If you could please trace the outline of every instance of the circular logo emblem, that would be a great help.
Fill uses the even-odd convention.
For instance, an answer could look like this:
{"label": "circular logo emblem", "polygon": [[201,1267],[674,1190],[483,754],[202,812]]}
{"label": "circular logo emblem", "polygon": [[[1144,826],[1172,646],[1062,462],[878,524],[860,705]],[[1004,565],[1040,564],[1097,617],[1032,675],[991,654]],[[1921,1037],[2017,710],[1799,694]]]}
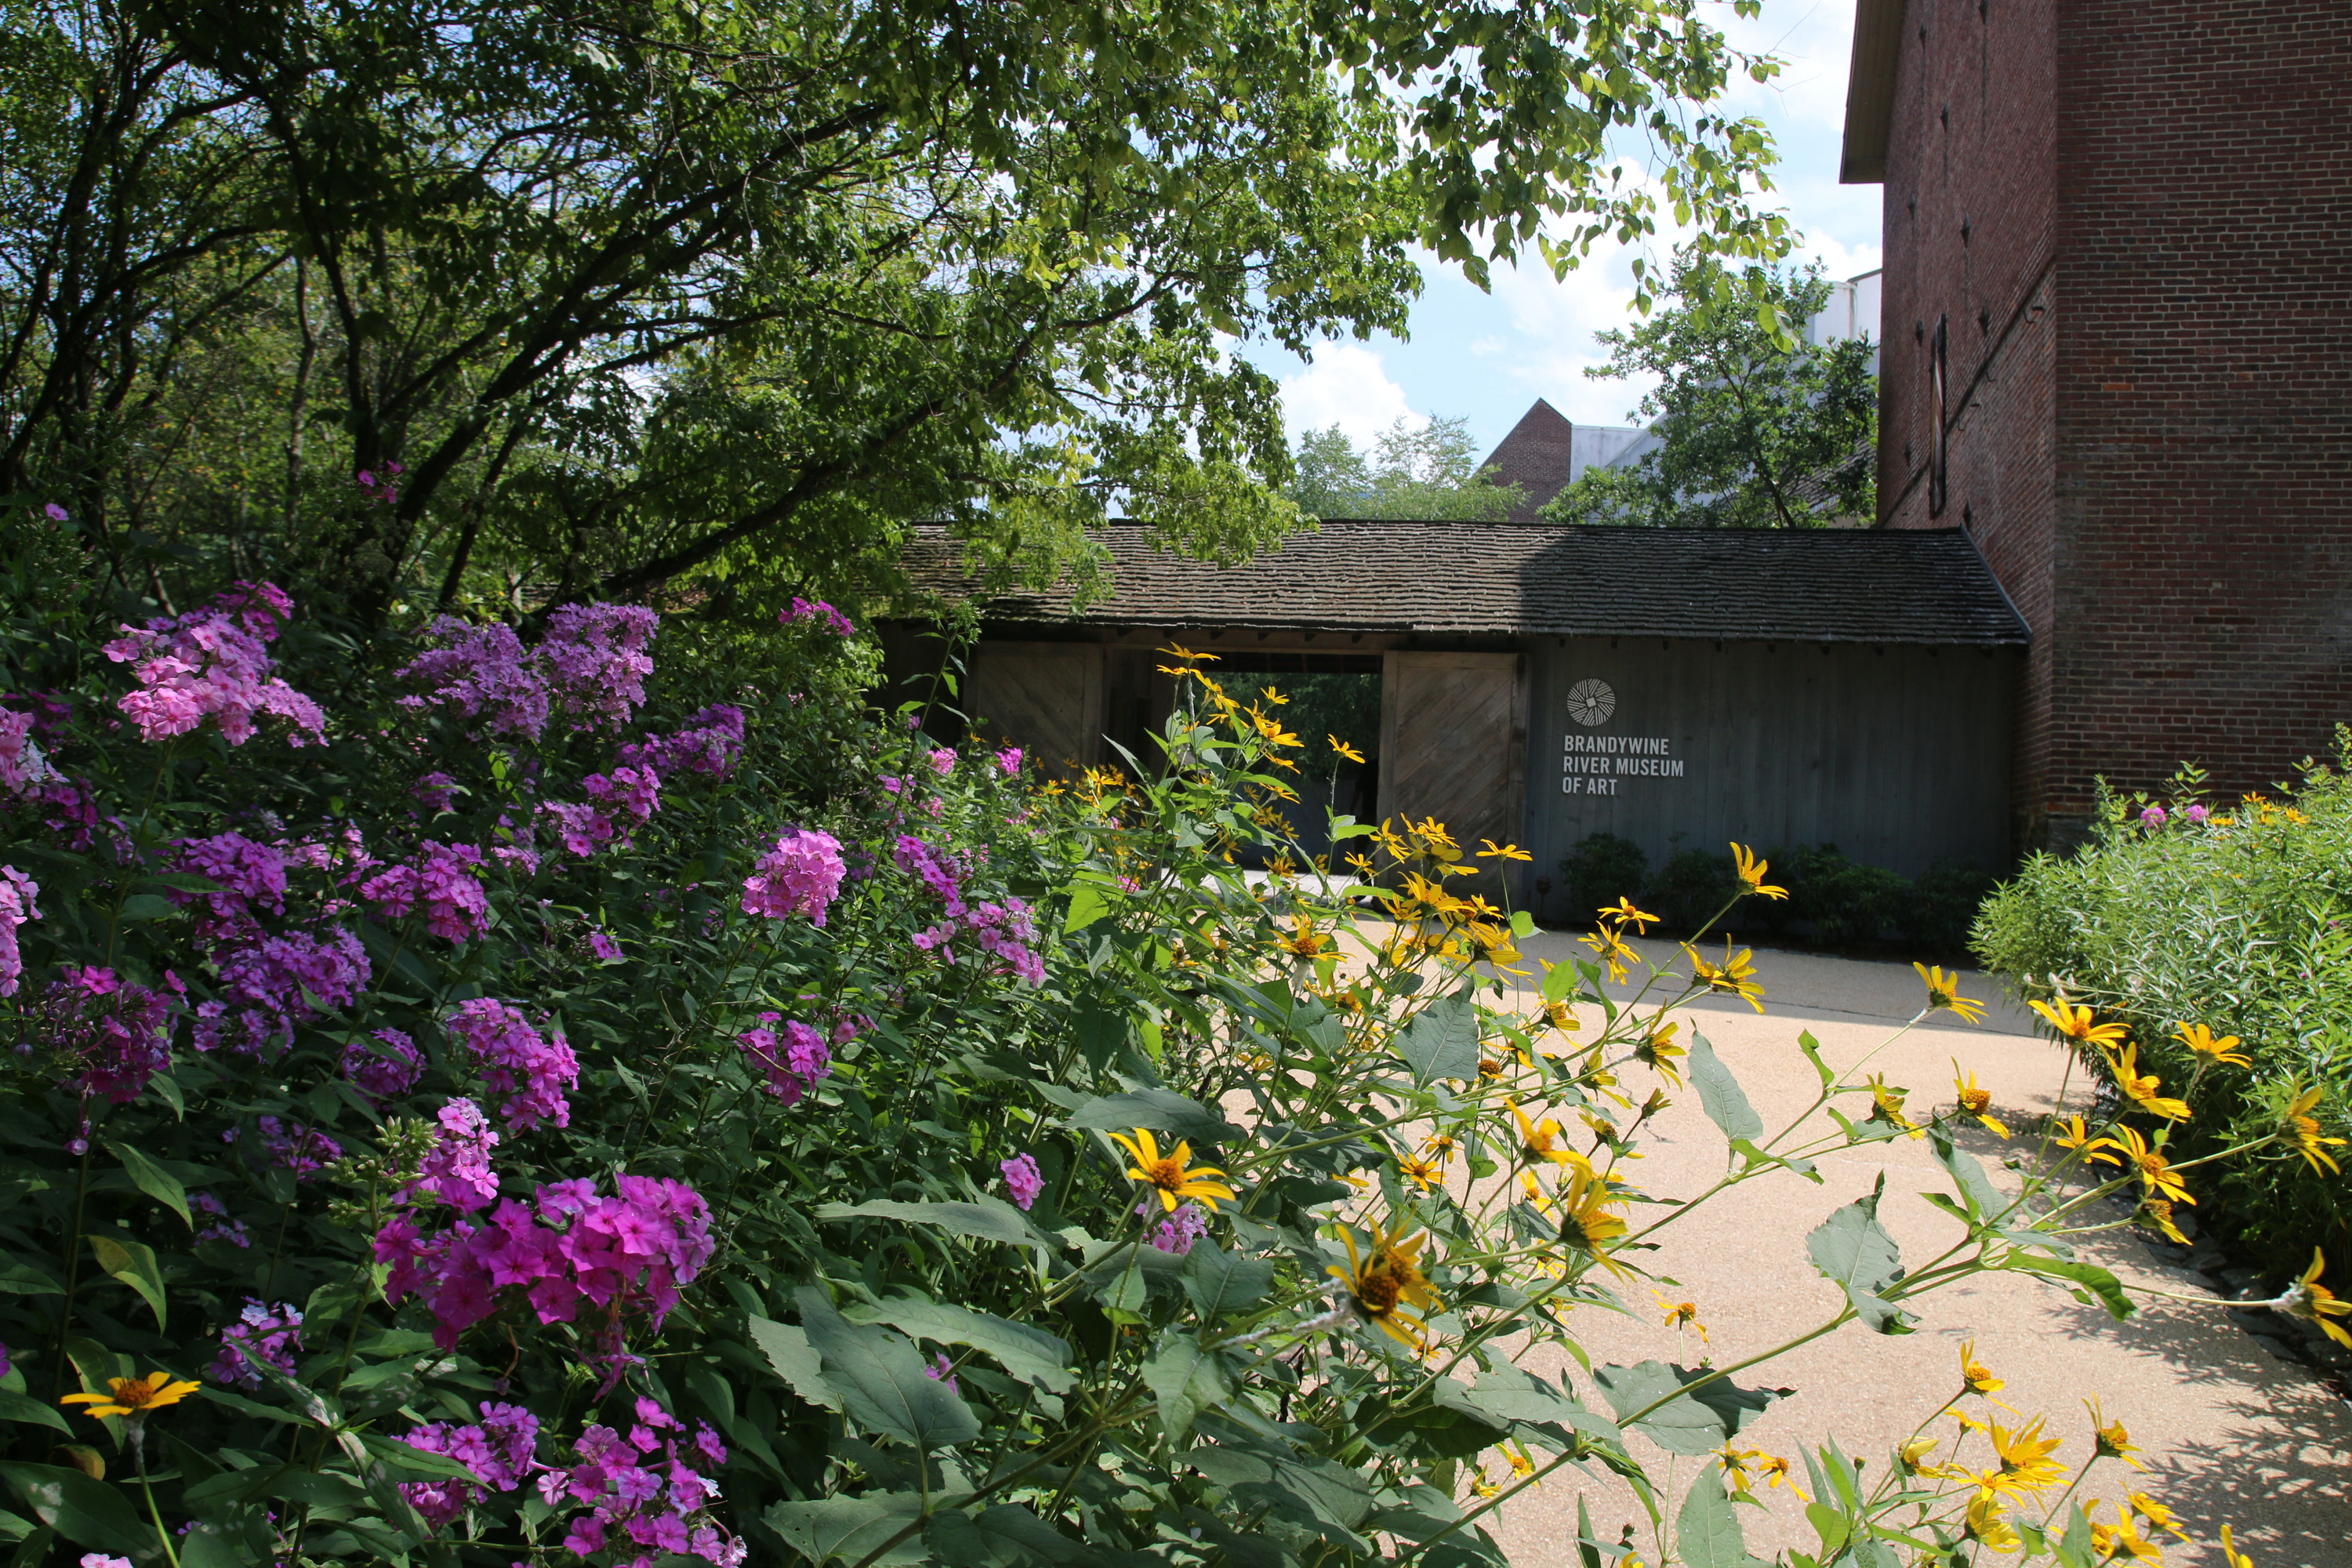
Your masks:
{"label": "circular logo emblem", "polygon": [[1600,679],[1588,678],[1578,681],[1571,686],[1567,695],[1567,708],[1570,717],[1579,724],[1588,727],[1600,726],[1611,718],[1616,707],[1616,694],[1609,683]]}

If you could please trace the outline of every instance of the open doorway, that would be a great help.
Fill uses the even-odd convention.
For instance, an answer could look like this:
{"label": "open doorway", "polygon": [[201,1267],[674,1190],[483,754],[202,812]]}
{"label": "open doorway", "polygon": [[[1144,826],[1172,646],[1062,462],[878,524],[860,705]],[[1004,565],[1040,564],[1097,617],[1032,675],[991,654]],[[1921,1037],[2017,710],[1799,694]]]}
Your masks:
{"label": "open doorway", "polygon": [[[1377,821],[1382,679],[1380,656],[1265,653],[1226,656],[1215,676],[1238,701],[1260,700],[1303,744],[1293,755],[1300,773],[1290,780],[1300,798],[1283,806],[1300,850],[1312,858],[1328,852],[1328,815],[1350,816],[1360,821]],[[1268,687],[1286,701],[1268,703],[1264,694]],[[1333,745],[1335,740],[1363,760],[1357,762]]]}

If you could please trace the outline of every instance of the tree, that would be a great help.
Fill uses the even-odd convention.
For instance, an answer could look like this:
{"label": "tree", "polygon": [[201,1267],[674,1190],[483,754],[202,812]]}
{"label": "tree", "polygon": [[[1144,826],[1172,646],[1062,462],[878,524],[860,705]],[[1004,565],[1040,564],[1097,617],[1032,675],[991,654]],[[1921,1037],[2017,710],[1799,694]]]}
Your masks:
{"label": "tree", "polygon": [[1658,204],[1643,184],[1612,179],[1612,130],[1637,129],[1654,145],[1665,199],[1703,215],[1715,249],[1769,254],[1782,230],[1746,205],[1771,153],[1758,127],[1709,111],[1733,68],[1769,75],[1696,19],[1695,0],[1543,0],[1499,10],[1471,0],[1238,0],[1106,12],[1067,0],[972,7],[955,0],[721,0],[683,8],[597,0],[532,5],[340,0],[0,0],[0,488],[67,503],[102,570],[160,595],[173,580],[272,574],[372,623],[436,603],[667,595],[721,614],[810,581],[884,590],[907,522],[945,519],[992,571],[1048,574],[1086,552],[1083,530],[1115,502],[1192,553],[1234,560],[1295,522],[1273,386],[1232,347],[1400,329],[1418,280],[1416,245],[1472,274],[1528,251],[1563,271],[1598,237],[1644,238]]}
{"label": "tree", "polygon": [[1434,418],[1417,427],[1401,417],[1376,438],[1372,454],[1360,452],[1337,426],[1301,436],[1289,495],[1301,512],[1318,518],[1498,521],[1522,498],[1518,486],[1498,486],[1476,465],[1475,449],[1463,418]]}
{"label": "tree", "polygon": [[1874,518],[1876,384],[1869,342],[1856,339],[1812,346],[1794,339],[1787,324],[1801,326],[1826,305],[1831,286],[1816,269],[1794,273],[1759,265],[1734,278],[1685,257],[1675,270],[1670,289],[1675,301],[1635,327],[1600,333],[1611,358],[1586,374],[1605,380],[1650,374],[1661,381],[1633,411],[1659,442],[1630,466],[1589,469],[1541,510],[1547,521],[1682,527],[1820,527],[1840,518]]}

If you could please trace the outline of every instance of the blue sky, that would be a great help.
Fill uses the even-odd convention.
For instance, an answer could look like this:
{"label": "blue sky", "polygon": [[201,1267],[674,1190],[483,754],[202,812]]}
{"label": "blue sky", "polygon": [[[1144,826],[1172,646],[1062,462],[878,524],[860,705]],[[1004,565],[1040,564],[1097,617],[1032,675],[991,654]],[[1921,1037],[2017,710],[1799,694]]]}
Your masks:
{"label": "blue sky", "polygon": [[[1311,365],[1278,350],[1254,348],[1248,355],[1283,382],[1286,422],[1293,434],[1337,423],[1361,445],[1402,415],[1416,423],[1434,416],[1465,417],[1481,452],[1491,449],[1539,395],[1577,423],[1622,426],[1645,387],[1634,383],[1589,380],[1581,372],[1603,358],[1593,334],[1630,319],[1631,275],[1625,252],[1605,255],[1598,247],[1583,267],[1558,282],[1540,266],[1495,271],[1491,292],[1482,292],[1450,268],[1424,263],[1425,286],[1412,316],[1409,340],[1342,341],[1318,349]],[[1880,260],[1880,186],[1841,186],[1836,180],[1854,0],[1765,0],[1760,16],[1744,21],[1726,5],[1701,7],[1738,48],[1778,55],[1784,69],[1765,86],[1738,78],[1726,105],[1734,112],[1761,117],[1773,134],[1781,157],[1767,203],[1783,209],[1803,236],[1801,251],[1839,279],[1876,268]]]}

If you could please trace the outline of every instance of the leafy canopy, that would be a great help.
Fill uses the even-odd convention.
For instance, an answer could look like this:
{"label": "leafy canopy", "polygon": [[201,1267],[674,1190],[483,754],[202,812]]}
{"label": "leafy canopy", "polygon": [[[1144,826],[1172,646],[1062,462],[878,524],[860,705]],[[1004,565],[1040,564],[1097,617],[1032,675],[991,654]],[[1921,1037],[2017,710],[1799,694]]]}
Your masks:
{"label": "leafy canopy", "polygon": [[1496,484],[1490,472],[1480,469],[1465,419],[1439,417],[1415,427],[1402,416],[1378,437],[1370,454],[1359,449],[1339,426],[1304,433],[1299,440],[1289,496],[1302,512],[1317,518],[1498,521],[1521,500],[1520,487]]}
{"label": "leafy canopy", "polygon": [[121,581],[272,575],[370,621],[471,601],[672,595],[720,615],[806,584],[881,592],[907,521],[945,518],[992,570],[1041,575],[1086,554],[1081,530],[1116,506],[1194,554],[1233,560],[1296,524],[1274,385],[1232,348],[1400,330],[1419,281],[1415,246],[1481,279],[1498,260],[1570,268],[1599,239],[1645,240],[1664,206],[1698,227],[1707,255],[1765,256],[1784,243],[1782,220],[1750,206],[1772,154],[1761,128],[1713,110],[1731,70],[1769,76],[1699,20],[1695,0],[1548,0],[1500,9],[1461,0],[1235,0],[1129,6],[719,0],[693,5],[162,1],[134,9],[5,0],[0,34],[0,488],[65,501]]}
{"label": "leafy canopy", "polygon": [[1787,328],[1822,310],[1832,286],[1820,273],[1759,265],[1737,278],[1680,258],[1670,288],[1675,302],[1633,327],[1600,333],[1611,357],[1586,374],[1601,380],[1652,374],[1660,381],[1633,411],[1658,441],[1632,464],[1589,469],[1546,505],[1541,515],[1552,521],[1682,527],[1820,527],[1842,519],[1872,520],[1875,512],[1876,378],[1870,343],[1860,339],[1816,345],[1797,340]]}

